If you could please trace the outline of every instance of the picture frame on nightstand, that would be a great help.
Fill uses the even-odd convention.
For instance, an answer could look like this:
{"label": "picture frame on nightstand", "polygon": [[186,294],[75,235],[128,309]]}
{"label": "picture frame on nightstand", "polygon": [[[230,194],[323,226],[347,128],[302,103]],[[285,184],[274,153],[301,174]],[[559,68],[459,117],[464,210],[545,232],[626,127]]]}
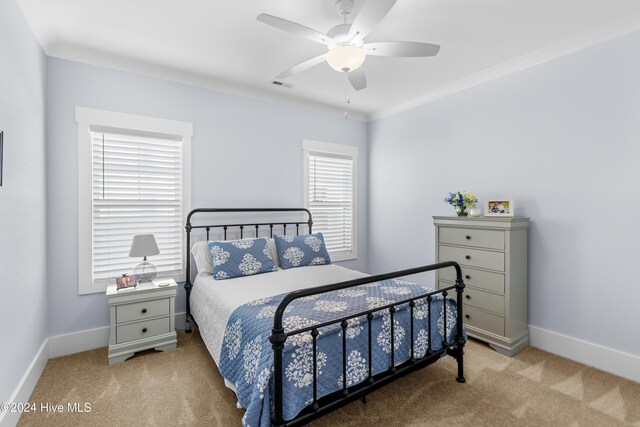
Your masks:
{"label": "picture frame on nightstand", "polygon": [[135,288],[137,285],[137,279],[135,275],[130,275],[124,274],[120,277],[116,278],[116,286],[117,290],[121,290],[131,288]]}

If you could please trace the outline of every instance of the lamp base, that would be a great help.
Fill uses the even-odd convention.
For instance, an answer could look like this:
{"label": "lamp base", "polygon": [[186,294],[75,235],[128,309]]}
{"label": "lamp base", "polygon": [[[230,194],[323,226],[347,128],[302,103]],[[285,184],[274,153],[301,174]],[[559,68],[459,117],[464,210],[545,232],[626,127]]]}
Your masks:
{"label": "lamp base", "polygon": [[156,278],[157,274],[157,269],[155,266],[145,259],[140,263],[134,267],[132,274],[136,276],[138,283],[150,282]]}

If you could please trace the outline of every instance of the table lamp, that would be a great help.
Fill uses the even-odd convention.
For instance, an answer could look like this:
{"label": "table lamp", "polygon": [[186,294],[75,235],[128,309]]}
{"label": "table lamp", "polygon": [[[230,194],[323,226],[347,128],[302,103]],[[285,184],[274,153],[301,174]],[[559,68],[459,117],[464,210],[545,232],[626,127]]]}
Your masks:
{"label": "table lamp", "polygon": [[147,256],[152,256],[160,253],[154,237],[152,234],[142,234],[140,235],[134,235],[129,255],[129,257],[143,257],[143,261],[134,267],[133,273],[136,277],[139,283],[152,281],[157,275],[157,268],[147,260]]}

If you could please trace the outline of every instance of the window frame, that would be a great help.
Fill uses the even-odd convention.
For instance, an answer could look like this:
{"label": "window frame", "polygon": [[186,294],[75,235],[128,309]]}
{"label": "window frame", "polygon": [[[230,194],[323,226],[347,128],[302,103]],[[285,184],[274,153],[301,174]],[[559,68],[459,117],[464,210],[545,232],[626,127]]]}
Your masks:
{"label": "window frame", "polygon": [[[151,134],[167,134],[182,138],[182,181],[183,185],[182,196],[182,223],[186,222],[186,217],[191,209],[191,141],[193,133],[193,124],[186,122],[76,106],[76,118],[78,134],[78,291],[79,295],[99,293],[105,292],[108,285],[107,281],[92,282],[92,153],[91,126],[96,126]],[[170,275],[177,281],[184,281],[185,265],[180,272]],[[181,253],[185,253],[185,238],[181,243],[182,248]],[[136,263],[132,260],[132,266]]]}
{"label": "window frame", "polygon": [[309,154],[315,154],[333,156],[350,157],[352,161],[352,222],[352,250],[348,252],[329,253],[332,261],[345,261],[357,259],[358,246],[357,219],[358,160],[358,147],[356,146],[339,144],[313,140],[304,139],[302,144],[303,152],[303,193],[304,207],[310,210],[309,197]]}

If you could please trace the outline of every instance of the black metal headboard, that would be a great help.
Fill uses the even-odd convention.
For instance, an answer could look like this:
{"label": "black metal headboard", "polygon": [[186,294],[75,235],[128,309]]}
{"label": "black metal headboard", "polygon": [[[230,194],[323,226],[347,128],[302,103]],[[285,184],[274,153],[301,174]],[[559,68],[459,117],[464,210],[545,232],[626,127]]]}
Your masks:
{"label": "black metal headboard", "polygon": [[[202,229],[206,230],[206,237],[209,241],[211,229],[221,229],[223,232],[223,239],[227,240],[227,231],[230,229],[238,229],[240,233],[240,238],[244,238],[245,228],[253,229],[255,237],[259,237],[260,227],[269,227],[269,237],[273,237],[273,228],[282,226],[283,234],[287,235],[287,226],[295,226],[297,236],[300,231],[300,225],[307,225],[308,229],[308,233],[312,233],[312,214],[308,209],[304,208],[199,208],[193,210],[188,214],[185,227],[186,233],[186,274],[184,288],[186,292],[186,309],[187,333],[191,330],[190,323],[195,321],[191,315],[190,308],[190,293],[193,286],[191,282],[191,232],[195,229]],[[195,214],[204,213],[256,213],[286,213],[299,212],[306,213],[308,217],[308,221],[280,221],[282,220],[263,222],[236,222],[229,224],[214,224],[192,225],[192,218]]]}

